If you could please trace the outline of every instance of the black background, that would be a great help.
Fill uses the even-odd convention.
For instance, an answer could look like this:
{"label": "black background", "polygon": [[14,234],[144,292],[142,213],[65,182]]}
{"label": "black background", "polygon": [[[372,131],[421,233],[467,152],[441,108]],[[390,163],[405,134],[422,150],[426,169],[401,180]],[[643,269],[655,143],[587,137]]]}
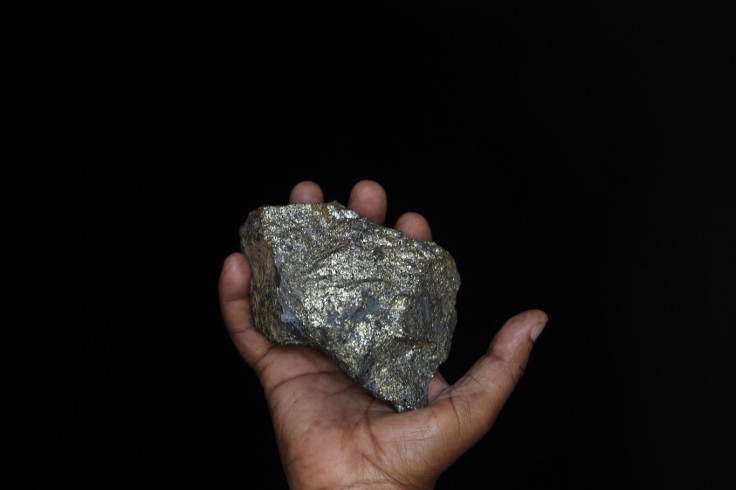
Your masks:
{"label": "black background", "polygon": [[618,488],[634,484],[683,488],[731,488],[736,457],[734,348],[736,281],[736,46],[734,6],[697,2],[685,7],[666,2],[518,2],[489,6],[484,2],[346,3],[335,5],[146,8],[101,6],[35,12],[14,45],[32,54],[18,56],[23,139],[15,141],[18,165],[10,165],[11,197],[16,176],[33,191],[15,196],[28,218],[14,221],[11,231],[28,257],[21,262],[20,296],[29,301],[20,325],[22,361],[10,370],[10,433],[17,438],[10,474],[19,489],[53,481],[58,486],[106,488],[134,484],[206,483],[209,488],[285,488],[267,408],[257,379],[231,346],[218,312],[216,285],[222,260],[238,247],[237,230],[251,208],[285,202],[292,186],[305,178],[319,182],[327,198],[346,202],[352,185],[366,177],[387,188],[389,226],[404,211],[419,211],[431,222],[435,241],[455,255],[463,282],[457,301],[459,320],[449,361],[441,369],[450,382],[458,379],[484,350],[505,319],[527,308],[543,308],[551,319],[534,350],[527,372],[490,433],[442,475],[436,488]]}

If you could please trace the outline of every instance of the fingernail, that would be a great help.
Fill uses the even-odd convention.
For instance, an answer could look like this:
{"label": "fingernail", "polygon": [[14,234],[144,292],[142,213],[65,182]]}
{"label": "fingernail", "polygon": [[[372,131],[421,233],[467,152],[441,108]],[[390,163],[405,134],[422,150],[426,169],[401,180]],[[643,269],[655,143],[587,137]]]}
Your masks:
{"label": "fingernail", "polygon": [[530,330],[530,334],[532,341],[536,341],[537,339],[544,329],[546,325],[546,322],[536,325]]}

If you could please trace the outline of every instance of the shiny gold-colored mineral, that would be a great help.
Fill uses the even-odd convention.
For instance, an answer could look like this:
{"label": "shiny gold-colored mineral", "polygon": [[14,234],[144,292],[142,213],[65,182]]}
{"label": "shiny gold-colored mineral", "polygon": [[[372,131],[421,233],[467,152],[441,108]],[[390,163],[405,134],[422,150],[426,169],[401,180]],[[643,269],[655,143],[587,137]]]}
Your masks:
{"label": "shiny gold-colored mineral", "polygon": [[335,201],[328,203],[295,204],[280,206],[263,206],[251,212],[240,230],[241,248],[251,264],[251,307],[256,328],[276,343],[306,345],[321,351],[331,358],[344,373],[378,399],[387,401],[398,411],[420,408],[428,404],[427,389],[429,380],[448,355],[457,318],[454,302],[461,282],[455,262],[449,253],[434,242],[414,240],[396,230],[377,225]]}

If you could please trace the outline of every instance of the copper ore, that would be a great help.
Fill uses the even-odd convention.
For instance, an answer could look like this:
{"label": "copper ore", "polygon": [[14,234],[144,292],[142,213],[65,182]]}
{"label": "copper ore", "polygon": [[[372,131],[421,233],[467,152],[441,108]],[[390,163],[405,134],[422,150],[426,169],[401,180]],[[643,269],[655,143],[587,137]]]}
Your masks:
{"label": "copper ore", "polygon": [[377,398],[388,402],[399,412],[427,406],[428,402],[428,382],[436,370],[447,358],[456,321],[455,302],[460,280],[455,262],[450,254],[434,242],[417,240],[404,236],[399,231],[375,224],[334,200],[330,203],[295,204],[280,206],[263,206],[250,213],[240,230],[241,246],[251,265],[252,273],[250,295],[255,327],[273,341],[282,344],[302,344],[318,349],[330,357],[345,374]]}

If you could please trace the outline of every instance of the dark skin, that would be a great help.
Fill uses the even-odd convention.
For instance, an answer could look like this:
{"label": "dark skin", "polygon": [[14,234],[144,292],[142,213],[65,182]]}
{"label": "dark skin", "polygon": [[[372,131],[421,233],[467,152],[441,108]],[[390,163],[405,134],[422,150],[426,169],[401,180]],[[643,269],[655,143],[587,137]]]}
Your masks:
{"label": "dark skin", "polygon": [[[233,252],[224,262],[219,282],[220,305],[225,324],[237,349],[259,378],[269,405],[282,462],[290,487],[296,489],[367,488],[432,488],[440,474],[487,433],[524,371],[534,342],[547,322],[546,314],[538,310],[525,311],[509,319],[494,337],[488,350],[459,381],[450,386],[438,371],[429,382],[429,406],[399,414],[386,403],[376,399],[342,374],[335,364],[322,354],[308,347],[274,344],[254,329],[249,303],[250,267],[244,255]],[[377,182],[365,180],[354,185],[347,206],[380,225],[384,222],[387,204],[385,191]],[[428,223],[420,214],[407,212],[398,219],[394,227],[408,236],[421,240],[432,240],[432,234]],[[306,181],[295,185],[288,202],[323,202],[323,192],[315,182]]]}

